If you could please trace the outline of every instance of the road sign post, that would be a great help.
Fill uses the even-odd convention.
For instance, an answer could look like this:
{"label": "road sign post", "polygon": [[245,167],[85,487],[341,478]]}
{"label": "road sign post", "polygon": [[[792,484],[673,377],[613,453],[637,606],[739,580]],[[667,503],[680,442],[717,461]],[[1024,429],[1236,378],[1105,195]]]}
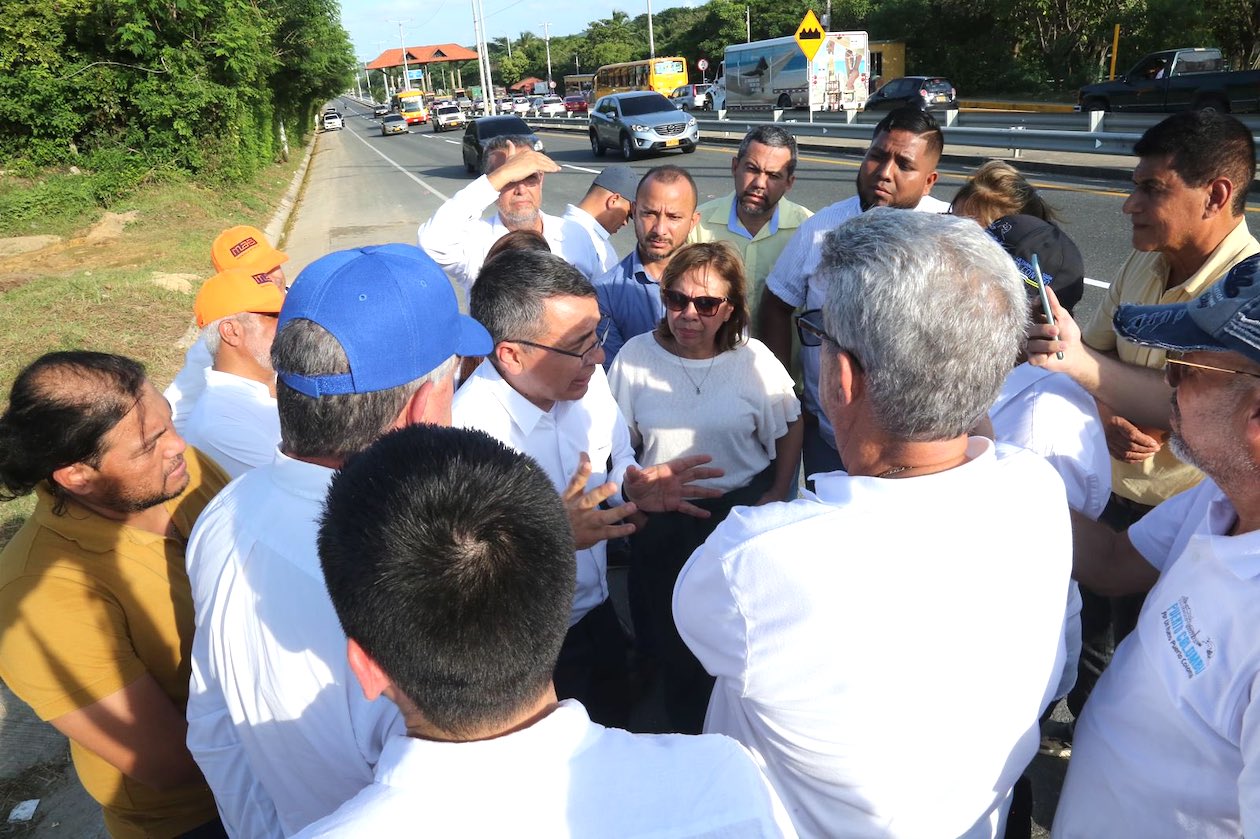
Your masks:
{"label": "road sign post", "polygon": [[697,68],[701,71],[702,75],[702,83],[706,82],[705,72],[709,65],[707,59],[701,58],[697,63]]}
{"label": "road sign post", "polygon": [[807,68],[806,76],[807,84],[807,108],[809,115],[809,121],[813,123],[814,113],[812,98],[813,84],[808,84],[813,67],[812,63],[825,38],[825,31],[812,9],[807,11],[795,33],[795,40],[806,58]]}

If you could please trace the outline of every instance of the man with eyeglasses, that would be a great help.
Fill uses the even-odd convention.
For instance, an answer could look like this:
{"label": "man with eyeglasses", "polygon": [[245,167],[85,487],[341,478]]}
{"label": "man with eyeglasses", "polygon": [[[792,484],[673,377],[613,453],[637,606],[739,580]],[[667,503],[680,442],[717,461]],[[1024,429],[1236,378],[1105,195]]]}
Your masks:
{"label": "man with eyeglasses", "polygon": [[636,465],[628,427],[610,391],[602,366],[605,339],[594,287],[573,267],[554,255],[530,251],[501,253],[486,264],[470,296],[470,314],[489,329],[495,348],[457,392],[453,406],[453,425],[479,429],[537,460],[565,501],[576,541],[577,584],[567,633],[554,679],[560,698],[578,698],[600,723],[623,726],[627,723],[626,640],[608,597],[606,540],[632,534],[636,514],[674,510],[706,518],[709,514],[686,499],[716,497],[720,492],[692,485],[693,481],[722,475],[722,470],[704,466],[711,458],[701,454],[646,468]]}
{"label": "man with eyeglasses", "polygon": [[[674,587],[674,618],[682,638],[716,681],[703,730],[730,735],[757,752],[801,836],[1001,837],[1013,785],[1038,749],[1038,718],[1053,696],[1065,658],[1063,627],[1071,558],[1071,530],[1063,482],[1042,457],[968,433],[988,412],[1019,351],[1028,321],[1023,279],[1003,249],[973,222],[949,216],[876,209],[839,227],[825,239],[818,270],[828,289],[822,313],[800,318],[802,343],[817,345],[821,362],[819,396],[847,469],[816,476],[816,492],[793,502],[736,508],[689,560]],[[943,718],[962,749],[930,749]],[[925,714],[924,690],[933,697]]]}
{"label": "man with eyeglasses", "polygon": [[1206,473],[1206,480],[1161,504],[1102,549],[1074,556],[1074,577],[1103,594],[1146,594],[1135,630],[1118,647],[1078,720],[1068,773],[1054,820],[1055,837],[1145,837],[1170,834],[1209,838],[1260,835],[1260,625],[1255,618],[1260,597],[1260,315],[1260,255],[1235,264],[1225,277],[1192,302],[1119,306],[1113,323],[1120,339],[1167,353],[1163,384],[1154,370],[1127,364],[1082,344],[1080,331],[1063,309],[1056,307],[1057,327],[1037,327],[1028,345],[1032,362],[1068,373],[1085,388],[1138,423],[1171,425],[1170,445],[1179,457]]}

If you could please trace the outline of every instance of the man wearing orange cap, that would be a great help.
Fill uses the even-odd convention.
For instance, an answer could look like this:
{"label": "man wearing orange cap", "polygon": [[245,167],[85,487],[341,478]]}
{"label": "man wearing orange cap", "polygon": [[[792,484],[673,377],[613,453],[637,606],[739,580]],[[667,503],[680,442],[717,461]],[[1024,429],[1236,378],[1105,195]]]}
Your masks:
{"label": "man wearing orange cap", "polygon": [[261,280],[242,268],[228,268],[206,281],[197,296],[193,310],[202,333],[197,343],[204,345],[213,362],[205,372],[205,387],[187,420],[185,439],[216,461],[233,479],[252,468],[271,461],[281,436],[275,390],[275,375],[269,355],[279,313],[286,295],[264,276]]}
{"label": "man wearing orange cap", "polygon": [[[230,268],[243,268],[258,282],[270,282],[283,292],[286,287],[286,280],[281,265],[289,259],[288,255],[271,246],[262,232],[252,226],[238,225],[219,234],[212,244],[211,259],[215,271],[220,272]],[[188,350],[183,367],[163,394],[171,405],[173,422],[177,431],[185,433],[189,416],[198,398],[206,386],[205,375],[212,363],[212,357],[200,338]]]}

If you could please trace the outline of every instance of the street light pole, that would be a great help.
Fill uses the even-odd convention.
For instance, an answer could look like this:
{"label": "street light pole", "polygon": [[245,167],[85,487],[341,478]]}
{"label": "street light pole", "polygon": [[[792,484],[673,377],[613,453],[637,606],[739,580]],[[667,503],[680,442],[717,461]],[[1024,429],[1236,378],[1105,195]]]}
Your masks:
{"label": "street light pole", "polygon": [[648,24],[649,48],[650,58],[655,58],[654,34],[653,29],[653,18],[651,0],[647,0]]}
{"label": "street light pole", "polygon": [[403,31],[403,25],[404,21],[397,21],[399,29],[401,52],[404,72],[403,87],[404,90],[411,90],[410,81],[409,70],[407,62],[407,53]]}
{"label": "street light pole", "polygon": [[552,67],[549,40],[549,28],[551,24],[550,22],[540,24],[544,28],[547,68],[547,75],[548,91],[551,92],[554,88],[554,83],[552,79]]}

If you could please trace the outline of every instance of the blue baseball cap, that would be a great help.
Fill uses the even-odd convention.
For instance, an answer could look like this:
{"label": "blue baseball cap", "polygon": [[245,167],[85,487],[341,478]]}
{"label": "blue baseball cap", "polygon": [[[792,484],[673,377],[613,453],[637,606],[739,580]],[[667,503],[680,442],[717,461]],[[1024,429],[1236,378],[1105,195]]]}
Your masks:
{"label": "blue baseball cap", "polygon": [[318,324],[336,338],[349,360],[350,373],[307,376],[278,369],[278,379],[292,389],[315,399],[327,395],[374,392],[397,387],[425,376],[452,355],[476,356],[490,354],[494,344],[487,330],[475,320],[460,313],[456,294],[442,269],[419,247],[403,244],[391,244],[338,251],[323,257],[306,267],[291,286],[279,315],[277,333],[291,320],[304,319]]}
{"label": "blue baseball cap", "polygon": [[1195,299],[1183,303],[1159,305],[1120,305],[1114,315],[1113,326],[1119,336],[1138,344],[1173,351],[1234,351],[1260,363],[1260,253],[1235,264],[1224,278]]}

